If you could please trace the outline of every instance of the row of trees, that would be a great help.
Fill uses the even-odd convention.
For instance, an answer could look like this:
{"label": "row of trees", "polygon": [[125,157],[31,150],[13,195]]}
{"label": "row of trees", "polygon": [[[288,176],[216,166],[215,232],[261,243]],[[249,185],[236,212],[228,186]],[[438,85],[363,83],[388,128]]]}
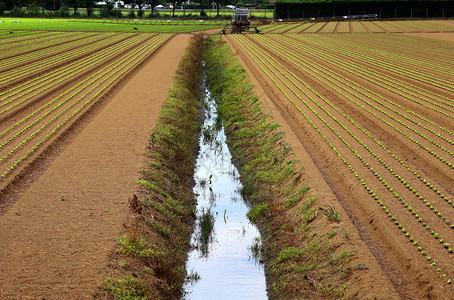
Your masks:
{"label": "row of trees", "polygon": [[[95,8],[95,0],[0,0],[0,15],[4,11],[11,11],[13,15],[18,15],[22,10],[22,8],[26,7],[28,11],[45,14],[45,11],[60,12],[60,15],[64,16],[68,12],[68,8],[70,8],[74,11],[74,15],[78,15],[78,8],[85,8],[88,16],[92,16]],[[174,16],[176,7],[183,5],[187,1],[177,0],[121,0],[126,5],[130,5],[138,9],[138,16],[143,16],[145,7],[150,7],[152,17],[155,13],[154,8],[160,4],[171,4],[173,7],[172,16]],[[217,14],[219,17],[219,10],[221,6],[228,5],[237,5],[237,0],[198,0],[197,2],[202,9],[201,15],[203,16],[204,12],[204,8],[210,6],[213,2],[217,8]],[[107,3],[102,8],[101,16],[115,16],[115,3],[120,1],[112,0],[103,0]],[[255,5],[259,5],[268,3],[268,0],[248,0]]]}
{"label": "row of trees", "polygon": [[90,17],[93,13],[95,5],[95,0],[0,0],[0,12],[3,12],[5,10],[13,12],[16,15],[20,15],[22,8],[26,7],[27,11],[39,13],[41,11],[43,15],[46,10],[56,12],[65,7],[70,7],[74,9],[74,13],[77,13],[78,8],[82,7],[86,8],[87,13]]}

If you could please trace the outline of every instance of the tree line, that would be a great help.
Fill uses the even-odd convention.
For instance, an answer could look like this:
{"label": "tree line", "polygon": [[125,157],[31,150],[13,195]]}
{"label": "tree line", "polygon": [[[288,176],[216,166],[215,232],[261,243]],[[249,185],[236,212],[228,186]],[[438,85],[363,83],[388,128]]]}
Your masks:
{"label": "tree line", "polygon": [[[185,1],[173,0],[124,0],[120,1],[112,0],[104,0],[105,4],[98,7],[95,0],[0,0],[0,15],[7,11],[13,16],[38,16],[42,15],[68,17],[71,9],[73,16],[80,16],[79,9],[82,8],[88,17],[93,17],[95,8],[99,7],[100,11],[99,16],[106,17],[121,16],[117,10],[115,4],[129,5],[137,10],[138,17],[144,16],[145,8],[150,8],[150,16],[155,16],[155,7],[160,4],[169,5],[173,6],[172,17],[175,13],[175,8],[186,3]],[[219,11],[221,6],[229,5],[242,6],[247,3],[239,2],[243,0],[197,0],[198,7],[202,9],[201,16],[204,16],[204,8],[211,7],[212,4],[215,4],[217,9],[217,16],[219,16]],[[252,6],[260,6],[268,3],[268,0],[248,0],[248,4]],[[134,15],[134,11],[131,10],[130,14]]]}

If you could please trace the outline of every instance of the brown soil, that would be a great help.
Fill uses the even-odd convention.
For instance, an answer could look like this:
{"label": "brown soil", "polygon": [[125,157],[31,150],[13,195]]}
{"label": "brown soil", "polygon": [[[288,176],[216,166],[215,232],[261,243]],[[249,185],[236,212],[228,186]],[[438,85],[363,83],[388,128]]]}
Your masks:
{"label": "brown soil", "polygon": [[105,278],[108,259],[128,213],[127,202],[136,189],[135,181],[143,164],[148,135],[155,123],[176,69],[189,39],[189,35],[178,35],[173,38],[144,64],[119,88],[115,88],[105,105],[84,128],[81,132],[71,137],[71,142],[52,157],[47,157],[51,162],[48,167],[20,196],[0,219],[0,238],[7,242],[0,248],[0,299],[30,298],[51,299],[74,299],[91,298]]}
{"label": "brown soil", "polygon": [[[454,32],[450,32],[446,33],[405,33],[405,35],[407,35],[421,37],[427,38],[434,39],[449,41],[454,41]],[[451,23],[454,24],[454,22]]]}
{"label": "brown soil", "polygon": [[[302,114],[283,94],[288,95],[312,120],[317,127],[347,159],[371,188],[379,194],[386,205],[406,226],[433,256],[438,258],[437,264],[452,278],[449,262],[452,258],[417,221],[413,220],[404,207],[394,200],[382,185],[327,127],[322,121],[303,104],[303,100],[310,102],[312,107],[326,120],[330,120],[329,113],[343,122],[355,136],[366,142],[371,150],[385,160],[387,165],[403,176],[428,199],[445,213],[448,219],[452,219],[452,208],[443,201],[418,180],[411,179],[413,175],[375,143],[370,143],[366,135],[347,121],[335,110],[321,99],[326,99],[354,120],[404,160],[412,168],[417,170],[446,195],[452,196],[452,170],[438,161],[382,123],[332,89],[332,85],[336,84],[360,103],[369,92],[381,93],[405,106],[409,102],[387,93],[380,87],[337,68],[328,62],[313,56],[310,51],[300,51],[289,44],[290,40],[280,46],[289,48],[300,57],[306,57],[329,69],[328,73],[339,74],[339,78],[332,78],[330,85],[307,73],[312,67],[296,67],[293,59],[281,53],[277,53],[264,43],[265,38],[247,38],[258,46],[258,53],[268,53],[282,65],[268,69],[259,59],[254,60],[229,36],[228,41],[241,58],[253,81],[266,109],[278,123],[283,125],[288,140],[305,167],[306,176],[323,203],[330,203],[340,210],[343,216],[342,227],[355,233],[350,245],[369,269],[351,281],[347,296],[361,298],[371,298],[373,294],[378,298],[427,298],[448,299],[453,297],[452,291],[425,259],[382,211],[379,205],[375,203],[336,154],[305,119]],[[329,122],[362,157],[393,186],[395,190],[419,212],[422,218],[440,231],[440,235],[450,238],[452,233],[443,221],[436,217],[410,192],[364,149],[335,122]],[[430,116],[427,108],[419,107],[420,113],[435,122],[449,128],[451,121],[446,118]],[[313,91],[299,84],[301,99],[292,94],[291,88],[296,89],[292,73],[310,86]],[[400,118],[395,112],[384,109],[388,114],[379,117],[393,123],[391,117]],[[343,77],[358,82],[359,86],[353,90],[344,83]],[[410,78],[400,77],[377,67],[376,70],[412,83]],[[395,128],[407,133],[408,129],[400,124],[394,123]],[[282,42],[277,38],[269,37],[270,45]],[[443,90],[433,87],[432,91],[442,94]],[[281,81],[281,91],[273,83]],[[341,56],[344,61],[355,60],[346,56]],[[269,75],[265,74],[259,67],[265,68]],[[452,145],[444,145],[448,149],[453,149]],[[290,76],[294,83],[284,76]],[[324,49],[327,54],[332,50]],[[273,72],[280,75],[280,80]],[[309,101],[309,96],[316,100]],[[289,71],[282,70],[285,66]]]}

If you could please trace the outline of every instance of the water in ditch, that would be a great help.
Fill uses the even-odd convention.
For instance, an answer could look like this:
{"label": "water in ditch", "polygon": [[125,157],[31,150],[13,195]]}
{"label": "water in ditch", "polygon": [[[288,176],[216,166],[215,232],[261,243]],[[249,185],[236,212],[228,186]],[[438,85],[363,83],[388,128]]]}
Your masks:
{"label": "water in ditch", "polygon": [[205,118],[200,139],[200,151],[196,162],[195,177],[196,185],[193,189],[197,196],[197,220],[191,243],[193,248],[189,254],[187,269],[190,275],[184,287],[186,300],[213,299],[245,299],[252,300],[267,299],[264,270],[260,262],[260,236],[256,227],[249,222],[246,216],[248,209],[241,196],[241,185],[238,172],[231,160],[231,155],[225,142],[226,138],[222,124],[216,113],[216,106],[207,89],[204,103],[205,111]]}

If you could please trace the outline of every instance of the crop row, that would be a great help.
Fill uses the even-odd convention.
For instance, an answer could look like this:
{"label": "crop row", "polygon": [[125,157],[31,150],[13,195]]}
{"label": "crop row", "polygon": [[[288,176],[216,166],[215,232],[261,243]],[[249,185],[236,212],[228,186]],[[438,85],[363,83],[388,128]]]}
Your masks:
{"label": "crop row", "polygon": [[[294,64],[302,70],[309,73],[319,81],[327,85],[330,89],[343,96],[351,101],[356,103],[353,97],[357,96],[343,87],[348,86],[355,83],[351,81],[347,82],[348,79],[339,78],[335,78],[332,74],[329,69],[318,66],[312,62],[312,63],[307,64],[301,56],[296,55],[284,47],[280,47],[274,43],[268,43],[262,39],[261,43],[276,52],[279,52],[292,59]],[[438,196],[440,196],[451,204],[450,200],[434,187],[425,179],[417,174],[417,172],[409,168],[398,156],[394,154],[375,138],[374,138],[349,117],[334,106],[325,99],[324,98],[325,103],[332,107],[352,124],[358,128],[396,160],[422,181]],[[409,188],[409,183],[396,173],[394,172],[393,176],[397,178]],[[383,162],[375,153],[371,153],[379,162],[383,164]],[[363,93],[358,89],[353,89],[364,96],[368,94]],[[294,76],[299,81],[300,81],[298,77]],[[351,93],[350,97],[347,93]],[[369,147],[365,148],[369,151]],[[322,106],[320,109],[324,110]],[[333,79],[330,79],[330,75]],[[300,63],[305,63],[304,65]],[[335,81],[336,79],[339,83]],[[372,99],[374,98],[368,96]],[[357,141],[359,140],[355,137]]]}
{"label": "crop row", "polygon": [[56,34],[51,34],[39,36],[39,37],[24,39],[21,41],[17,41],[0,45],[0,59],[4,59],[5,57],[22,55],[25,53],[39,50],[45,48],[54,46],[58,43],[60,44],[69,42],[81,37],[85,34],[78,34],[72,33],[68,34],[58,33],[54,33]]}
{"label": "crop row", "polygon": [[0,25],[0,33],[5,30],[8,35],[11,30],[15,36],[27,30],[45,32],[43,31],[60,32],[132,32],[136,33],[161,32],[188,32],[218,28],[224,27],[228,20],[201,20],[157,19],[150,20],[142,19],[88,19],[44,19],[46,20],[39,19],[27,18],[21,20],[21,24],[15,23],[10,23],[11,19],[2,19],[6,21]]}
{"label": "crop row", "polygon": [[[36,33],[24,35],[21,35],[8,38],[0,39],[0,49],[6,49],[12,47],[21,46],[25,44],[32,43],[35,41],[38,41],[42,39],[46,40],[46,39],[55,35],[55,33],[45,32],[36,32]],[[61,33],[61,36],[64,36],[64,33]]]}
{"label": "crop row", "polygon": [[[393,33],[410,32],[454,32],[454,27],[446,24],[441,24],[429,21],[345,21],[339,22],[333,21],[331,22],[316,22],[317,25],[311,26],[315,23],[304,22],[278,23],[263,26],[263,31],[266,33],[334,33],[384,33],[389,32]],[[323,27],[323,31],[319,29]]]}
{"label": "crop row", "polygon": [[29,62],[34,60],[39,59],[46,57],[53,56],[58,53],[79,47],[90,43],[95,42],[103,38],[107,38],[109,35],[101,36],[97,34],[93,34],[89,35],[81,33],[76,35],[70,35],[62,40],[58,39],[55,39],[53,45],[47,45],[46,48],[31,52],[25,51],[25,53],[17,55],[18,56],[8,57],[0,60],[0,69],[11,68],[17,65]]}
{"label": "crop row", "polygon": [[[312,37],[310,42],[342,55],[354,58],[363,63],[398,74],[402,75],[415,80],[452,92],[454,91],[453,86],[454,81],[452,79],[435,74],[427,70],[421,70],[417,68],[408,68],[408,66],[402,65],[395,61],[391,61],[383,57],[379,57],[365,53],[356,49],[355,50],[338,45],[334,45],[321,40],[320,38]],[[297,39],[302,39],[302,37],[298,35]]]}
{"label": "crop row", "polygon": [[[417,58],[418,49],[413,49],[416,45],[408,43],[404,38],[400,43],[395,42],[391,43],[379,38],[373,38],[369,35],[367,35],[359,41],[351,38],[351,36],[340,35],[329,39],[333,42],[345,48],[357,51],[359,46],[361,51],[377,56],[381,59],[388,60],[392,62],[396,61],[400,63],[404,62],[427,70],[446,74],[447,75],[454,75],[454,72],[452,66],[446,64],[453,62],[453,57],[448,55],[444,61],[436,60],[433,59],[434,55],[440,52],[432,48],[430,53],[424,52]],[[406,46],[408,50],[403,52],[401,48],[397,53],[396,47],[401,47]]]}
{"label": "crop row", "polygon": [[33,61],[30,63],[1,73],[0,85],[2,85],[19,79],[32,76],[35,74],[62,64],[69,61],[76,59],[81,56],[103,48],[110,45],[115,42],[124,39],[124,35],[116,35],[110,36],[106,35],[100,40],[96,42],[87,44],[85,45],[81,43],[78,48],[69,49],[68,51],[57,54],[53,56],[44,58],[37,61]]}
{"label": "crop row", "polygon": [[[445,104],[450,102],[448,98],[395,77],[378,70],[373,70],[361,64],[357,63],[350,59],[344,59],[337,56],[336,52],[330,53],[327,51],[318,51],[313,55],[342,69],[348,70],[348,72],[353,74],[387,90],[402,97],[406,100],[419,104],[424,108],[428,108],[449,118],[452,118],[452,114],[445,110]],[[286,37],[279,37],[280,39],[284,39],[286,43],[290,43],[299,49],[306,51],[311,48],[308,44],[292,41]]]}
{"label": "crop row", "polygon": [[26,35],[36,34],[40,32],[32,31],[27,31],[23,30],[15,32],[13,36],[10,32],[10,30],[0,29],[0,44],[4,42],[5,41],[15,40],[16,39],[21,40],[22,36],[28,36]]}
{"label": "crop row", "polygon": [[[409,232],[409,226],[398,220],[398,215],[403,214],[402,209],[398,209],[399,205],[412,216],[422,228],[430,234],[448,253],[452,253],[452,249],[446,237],[441,237],[440,233],[431,228],[427,221],[420,216],[427,214],[418,203],[411,205],[409,200],[405,200],[392,184],[387,182],[381,172],[390,173],[385,176],[395,178],[403,184],[408,192],[403,191],[402,195],[409,197],[409,192],[426,205],[428,209],[436,214],[448,228],[453,227],[451,222],[431,203],[426,198],[422,197],[419,191],[408,183],[407,179],[389,165],[380,155],[375,153],[369,145],[358,136],[318,102],[321,100],[332,108],[335,108],[331,103],[275,59],[272,57],[288,57],[288,52],[282,52],[278,49],[273,50],[277,55],[269,55],[261,49],[268,47],[272,48],[272,43],[264,45],[259,41],[260,48],[243,38],[233,38],[255,62],[268,77],[305,118],[348,168],[363,187],[371,196],[374,201],[379,205],[389,218],[410,241],[432,266],[436,267],[442,277],[449,277],[433,256],[428,254],[429,251],[418,242],[417,235],[424,235],[424,241],[428,244],[427,248],[438,249],[427,239],[427,235],[416,229],[414,235]],[[395,201],[391,202],[390,197],[384,196],[388,204],[378,196],[379,192],[372,189],[372,185],[377,186],[376,180],[371,184],[366,182],[365,177],[360,175],[360,171],[368,170],[387,192],[391,192]],[[360,129],[362,133],[366,133],[366,137],[373,141],[373,136],[347,116],[340,111],[336,110],[343,118],[347,119],[350,125]],[[318,127],[304,109],[300,108],[293,97],[299,100],[324,126]],[[365,155],[343,136],[341,132],[346,132],[350,140],[356,141],[358,146],[366,150]],[[345,147],[341,147],[332,141],[329,136],[336,137]],[[387,157],[395,155],[389,149],[382,149],[386,151]],[[321,128],[329,128],[330,135],[326,134]],[[345,156],[346,149],[351,152],[354,156]],[[408,217],[402,216],[399,220],[407,220]],[[445,278],[447,283],[451,283],[451,278]],[[341,131],[336,129],[333,123],[340,127]],[[317,108],[311,106],[309,99]],[[441,222],[435,222],[439,227]],[[378,162],[378,166],[372,167]],[[322,111],[326,117],[321,115]],[[375,137],[375,142],[379,141]],[[412,223],[411,228],[415,228]]]}
{"label": "crop row", "polygon": [[[449,44],[447,45],[438,41],[432,42],[430,49],[427,49],[427,40],[423,39],[415,39],[411,38],[399,39],[393,39],[395,35],[388,35],[386,39],[379,38],[375,35],[365,35],[360,39],[356,39],[351,35],[338,35],[332,39],[334,40],[341,40],[343,43],[348,42],[355,48],[360,45],[362,51],[366,49],[372,53],[378,53],[386,57],[388,54],[395,56],[399,54],[396,60],[400,61],[409,59],[416,57],[427,63],[424,67],[432,68],[436,71],[440,67],[453,74],[452,67],[448,65],[454,65],[454,57],[446,50],[450,51]],[[437,60],[433,59],[435,53]],[[373,48],[368,46],[373,45]]]}
{"label": "crop row", "polygon": [[91,69],[102,63],[122,51],[133,45],[146,39],[146,35],[142,35],[133,37],[101,50],[81,60],[77,61],[41,76],[28,81],[4,92],[0,93],[0,115],[1,115],[22,104],[27,102],[34,97],[40,95],[43,91],[48,90],[82,73],[87,70]]}
{"label": "crop row", "polygon": [[[364,97],[359,100],[371,107],[375,110],[385,115],[405,128],[409,130],[434,146],[447,153],[445,154],[452,157],[454,156],[454,152],[446,148],[447,145],[454,145],[454,140],[451,136],[454,135],[448,130],[444,129],[451,137],[446,137],[437,131],[443,127],[436,125],[436,131],[409,116],[404,114],[405,111],[401,112],[387,105],[384,105],[383,102],[374,99],[373,97],[369,96],[373,101],[394,113],[396,113],[405,119],[411,122],[411,124],[406,124],[400,119],[398,119],[391,114],[385,111],[381,108],[367,101]],[[365,110],[378,119],[382,121],[432,155],[453,169],[452,159],[447,158],[442,155],[435,152],[429,147],[425,145],[390,122],[373,112],[362,104],[355,102],[361,109]],[[416,125],[436,136],[432,138],[422,133],[412,126]],[[344,69],[350,73],[355,71],[360,68],[352,68],[344,67]],[[339,62],[339,67],[346,66],[345,59],[341,62]],[[442,145],[436,139],[439,139],[448,144]],[[392,103],[382,96],[380,98],[384,101]],[[312,54],[316,55],[318,51],[313,51]],[[288,44],[293,45],[293,41],[289,41]],[[434,125],[433,121],[430,125]],[[311,66],[314,67],[314,62]]]}
{"label": "crop row", "polygon": [[9,150],[1,149],[8,151],[0,158],[0,162],[3,170],[0,178],[4,178],[8,175],[64,126],[94,101],[107,89],[111,87],[117,80],[151,53],[158,47],[168,39],[171,35],[159,35],[143,43],[140,43],[125,55],[74,86],[58,97],[61,101],[52,108],[47,107],[43,114],[27,125],[20,130],[15,132],[13,136],[19,136],[33,126],[38,128],[26,137],[22,137],[18,143],[10,146]]}
{"label": "crop row", "polygon": [[[92,34],[88,35],[83,33],[79,33],[75,34],[70,34],[61,40],[57,37],[58,38],[53,39],[53,43],[46,45],[46,49],[42,49],[35,51],[27,51],[27,49],[23,49],[23,51],[17,51],[13,57],[7,57],[0,59],[0,68],[3,69],[10,67],[14,67],[15,65],[19,64],[39,58],[51,55],[71,48],[80,44],[84,44],[87,42],[83,39],[91,38],[89,39],[93,41],[97,39],[97,34]],[[32,48],[29,50],[33,50]]]}
{"label": "crop row", "polygon": [[[454,139],[448,138],[437,132],[443,127],[437,126],[437,131],[428,126],[413,119],[402,112],[402,106],[395,105],[399,110],[393,108],[385,103],[386,98],[366,88],[361,86],[345,77],[338,75],[330,69],[326,68],[307,58],[295,54],[294,52],[265,41],[267,39],[261,39],[261,43],[265,44],[268,48],[274,48],[281,52],[285,52],[286,56],[292,59],[294,64],[305,70],[332,89],[372,115],[381,120],[380,116],[373,112],[362,104],[365,103],[379,112],[396,121],[411,131],[423,137],[431,143],[444,150],[451,156],[453,156],[453,152],[440,145],[437,141],[421,133],[414,127],[415,125],[431,133],[446,142],[450,145],[454,145]],[[404,123],[401,119],[398,119],[393,115],[396,114],[411,122],[410,125]],[[347,95],[350,94],[355,98],[357,94],[361,94],[359,98],[363,103],[359,103]],[[379,107],[380,106],[393,113],[391,114]],[[445,129],[452,137],[453,133]],[[437,125],[433,122],[430,122],[429,125]],[[391,123],[385,122],[389,125],[395,128]],[[304,63],[304,65],[300,65],[299,62]],[[368,97],[372,102],[367,101]]]}
{"label": "crop row", "polygon": [[[347,48],[340,44],[328,43],[316,37],[312,37],[310,42],[342,55],[357,59],[359,61],[370,65],[376,67],[387,70],[394,73],[399,74],[418,81],[446,90],[450,92],[454,92],[454,88],[453,86],[454,80],[431,72],[428,70],[421,70],[417,68],[409,68],[408,66],[400,64],[394,60],[392,61],[383,56],[380,57],[359,51],[356,49]],[[303,39],[308,37],[297,36],[298,39]]]}

